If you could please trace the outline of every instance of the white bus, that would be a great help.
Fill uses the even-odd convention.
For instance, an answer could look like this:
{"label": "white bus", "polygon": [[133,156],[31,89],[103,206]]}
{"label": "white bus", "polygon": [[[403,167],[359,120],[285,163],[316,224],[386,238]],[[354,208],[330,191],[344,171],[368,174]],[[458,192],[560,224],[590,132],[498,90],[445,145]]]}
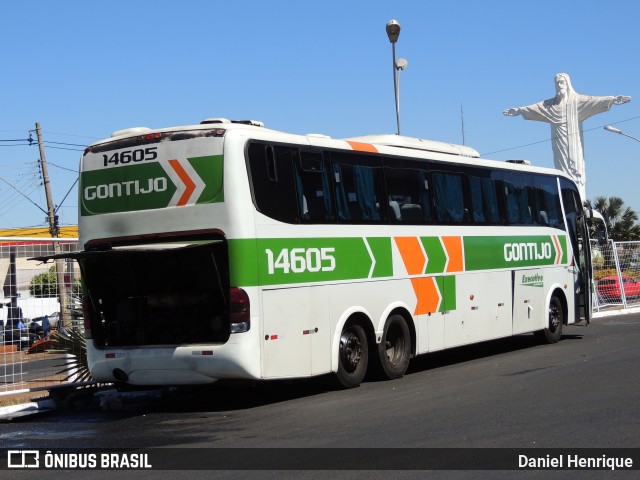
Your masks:
{"label": "white bus", "polygon": [[368,369],[389,380],[403,376],[413,355],[535,331],[547,343],[560,340],[563,324],[574,323],[590,316],[590,256],[586,220],[576,185],[560,171],[485,159],[469,147],[393,135],[335,139],[320,135],[295,135],[267,129],[259,122],[210,119],[198,125],[152,130],[144,127],[122,130],[87,148],[81,160],[79,233],[82,249],[78,254],[85,290],[85,325],[90,372],[96,381],[145,386],[203,384],[222,379],[284,379],[334,373],[341,387],[355,387],[362,382]]}

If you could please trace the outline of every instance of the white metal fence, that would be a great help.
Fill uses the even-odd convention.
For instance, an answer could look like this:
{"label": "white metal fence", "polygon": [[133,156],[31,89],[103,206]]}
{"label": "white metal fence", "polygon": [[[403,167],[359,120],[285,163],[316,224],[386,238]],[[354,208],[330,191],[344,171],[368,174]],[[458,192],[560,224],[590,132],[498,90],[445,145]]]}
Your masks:
{"label": "white metal fence", "polygon": [[594,286],[595,290],[594,303],[596,311],[604,311],[634,307],[640,307],[640,242],[615,242],[610,240],[606,245],[601,246],[592,240],[592,259],[594,274]]}
{"label": "white metal fence", "polygon": [[28,258],[63,252],[76,251],[78,247],[77,239],[68,239],[0,237],[0,280],[2,287],[0,294],[0,395],[45,389],[67,384],[72,378],[66,364],[76,354],[81,356],[82,351],[73,352],[74,347],[62,349],[61,344],[55,340],[55,331],[69,332],[82,328],[79,274],[77,264],[71,260],[45,264]]}

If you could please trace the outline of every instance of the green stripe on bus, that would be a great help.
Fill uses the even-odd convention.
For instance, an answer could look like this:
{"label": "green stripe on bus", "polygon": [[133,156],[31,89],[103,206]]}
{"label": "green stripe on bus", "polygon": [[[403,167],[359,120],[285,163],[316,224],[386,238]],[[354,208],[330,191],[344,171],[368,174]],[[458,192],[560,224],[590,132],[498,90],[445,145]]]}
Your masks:
{"label": "green stripe on bus", "polygon": [[223,175],[223,155],[216,156],[208,156],[188,158],[189,162],[199,176],[205,183],[205,187],[195,204],[224,202]]}
{"label": "green stripe on bus", "polygon": [[441,294],[442,301],[439,308],[439,312],[451,311],[456,310],[457,303],[456,302],[456,277],[453,275],[448,275],[446,276],[438,276],[434,277]]}
{"label": "green stripe on bus", "polygon": [[387,237],[376,237],[368,238],[355,237],[351,238],[298,238],[242,240],[229,240],[229,247],[232,284],[241,286],[270,285],[334,281],[389,277],[393,275],[391,247],[391,239]]}
{"label": "green stripe on bus", "polygon": [[[568,256],[566,239],[565,235],[555,237],[548,235],[541,235],[537,236],[463,236],[463,242],[465,258],[465,270],[470,271],[505,268],[516,268],[532,266],[550,266],[556,264],[566,264]],[[554,238],[557,238],[559,249],[556,245]]]}
{"label": "green stripe on bus", "polygon": [[[386,278],[400,274],[393,271],[392,237],[343,237],[339,238],[283,238],[233,239],[228,241],[231,270],[231,283],[235,286],[282,285],[304,283]],[[539,235],[535,236],[462,236],[464,255],[464,271],[476,271],[498,269],[509,269],[560,264],[566,264],[568,257],[566,236]],[[424,275],[444,272],[447,260],[447,254],[439,237],[419,237],[427,257]],[[442,293],[446,288],[455,290],[455,275],[437,277],[438,286]],[[447,310],[455,309],[455,297],[448,294],[444,297],[454,304],[441,307]]]}
{"label": "green stripe on bus", "polygon": [[427,258],[424,274],[441,273],[444,271],[447,261],[447,255],[441,242],[440,237],[421,237],[420,239],[425,251]]}
{"label": "green stripe on bus", "polygon": [[373,271],[372,278],[387,277],[393,276],[393,270],[391,250],[391,237],[367,237],[367,241],[375,259],[375,266]]}

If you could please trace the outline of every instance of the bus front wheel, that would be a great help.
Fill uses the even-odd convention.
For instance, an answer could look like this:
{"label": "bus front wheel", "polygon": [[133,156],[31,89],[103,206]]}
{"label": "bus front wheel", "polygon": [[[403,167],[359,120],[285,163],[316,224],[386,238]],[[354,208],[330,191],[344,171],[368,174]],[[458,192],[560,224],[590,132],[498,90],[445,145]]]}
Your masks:
{"label": "bus front wheel", "polygon": [[344,388],[350,388],[357,387],[363,380],[367,371],[368,359],[368,343],[366,334],[364,330],[360,325],[352,324],[353,325],[345,326],[341,334],[339,345],[339,362],[337,374],[337,378],[340,385]]}
{"label": "bus front wheel", "polygon": [[562,303],[557,296],[553,296],[550,301],[548,312],[548,326],[543,331],[539,332],[539,338],[547,343],[557,343],[561,338],[564,321],[564,312]]}
{"label": "bus front wheel", "polygon": [[382,373],[386,379],[396,379],[402,377],[407,370],[411,355],[411,339],[408,325],[404,317],[398,314],[394,314],[389,317],[385,324],[381,341],[378,345],[378,358]]}

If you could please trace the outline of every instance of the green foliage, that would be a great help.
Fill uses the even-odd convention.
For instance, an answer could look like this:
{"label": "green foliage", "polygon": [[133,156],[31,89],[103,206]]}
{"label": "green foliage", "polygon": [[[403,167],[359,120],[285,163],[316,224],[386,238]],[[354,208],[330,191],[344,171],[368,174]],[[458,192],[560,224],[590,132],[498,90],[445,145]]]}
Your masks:
{"label": "green foliage", "polygon": [[37,298],[54,297],[58,296],[57,287],[57,279],[55,266],[53,266],[46,272],[44,272],[33,277],[30,284],[29,289],[32,296]]}
{"label": "green foliage", "polygon": [[73,382],[80,382],[91,381],[91,377],[88,366],[86,342],[82,329],[73,327],[68,329],[54,332],[51,336],[52,344],[52,348],[66,352],[70,356],[65,360],[65,364],[58,365],[65,368],[57,374],[66,374],[64,381],[73,380]]}
{"label": "green foliage", "polygon": [[[39,298],[50,298],[58,296],[58,284],[56,270],[56,266],[54,265],[49,268],[49,270],[33,277],[30,283],[29,290],[32,297]],[[72,290],[72,293],[80,293],[81,289],[80,281],[75,280]]]}
{"label": "green foliage", "polygon": [[633,241],[640,240],[640,226],[637,222],[639,218],[637,213],[628,207],[625,207],[624,202],[621,198],[613,196],[608,198],[600,196],[595,198],[593,202],[588,199],[585,203],[585,207],[592,208],[600,212],[604,218],[607,226],[609,237],[615,241]]}

